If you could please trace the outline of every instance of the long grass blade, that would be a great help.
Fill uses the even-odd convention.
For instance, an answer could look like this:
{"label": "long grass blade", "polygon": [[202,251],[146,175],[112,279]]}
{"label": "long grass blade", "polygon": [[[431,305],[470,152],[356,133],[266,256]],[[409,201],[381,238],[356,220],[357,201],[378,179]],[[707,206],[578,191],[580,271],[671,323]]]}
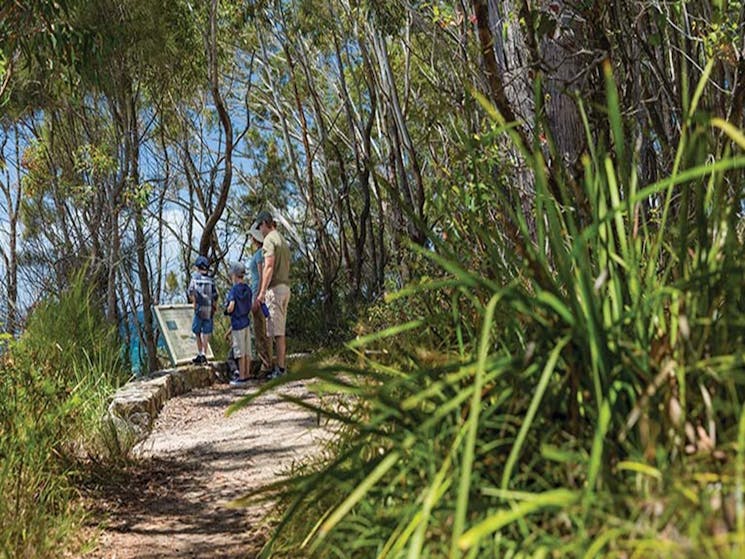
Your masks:
{"label": "long grass blade", "polygon": [[541,494],[534,499],[527,500],[515,505],[511,508],[501,510],[482,521],[469,530],[459,539],[458,544],[464,550],[474,547],[485,537],[516,521],[520,520],[533,513],[548,508],[565,508],[576,502],[579,495],[575,492],[565,489],[555,489]]}
{"label": "long grass blade", "polygon": [[468,504],[478,428],[481,402],[481,396],[485,366],[491,343],[491,331],[496,307],[500,299],[499,295],[494,295],[487,305],[480,338],[478,361],[474,381],[473,393],[468,420],[468,430],[465,443],[461,468],[461,474],[457,498],[450,556],[452,558],[458,557],[460,553],[457,542],[464,529]]}
{"label": "long grass blade", "polygon": [[549,381],[553,373],[562,351],[572,337],[566,336],[559,341],[559,342],[552,351],[543,370],[536,390],[508,458],[503,473],[500,489],[507,490],[512,472],[526,438],[527,434],[530,429],[539,407]]}

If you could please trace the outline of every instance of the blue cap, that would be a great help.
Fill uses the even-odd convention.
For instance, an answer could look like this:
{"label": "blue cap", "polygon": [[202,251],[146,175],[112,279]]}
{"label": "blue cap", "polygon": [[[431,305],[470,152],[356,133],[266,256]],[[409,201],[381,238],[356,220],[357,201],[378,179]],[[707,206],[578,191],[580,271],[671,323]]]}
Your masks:
{"label": "blue cap", "polygon": [[201,269],[207,270],[209,267],[210,261],[209,263],[209,258],[199,255],[195,261],[195,267]]}

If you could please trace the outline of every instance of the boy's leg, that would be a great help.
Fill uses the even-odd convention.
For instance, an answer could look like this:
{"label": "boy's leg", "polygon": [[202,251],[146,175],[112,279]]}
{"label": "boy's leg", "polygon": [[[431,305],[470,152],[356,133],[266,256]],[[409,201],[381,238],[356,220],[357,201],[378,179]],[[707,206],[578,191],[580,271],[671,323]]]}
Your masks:
{"label": "boy's leg", "polygon": [[242,355],[239,362],[240,372],[240,379],[247,379],[249,375],[248,374],[249,355]]}
{"label": "boy's leg", "polygon": [[204,356],[203,363],[207,362],[206,354],[209,346],[210,335],[212,334],[213,328],[213,319],[205,319],[201,322],[203,323],[202,330],[202,355]]}
{"label": "boy's leg", "polygon": [[244,330],[244,336],[243,341],[245,345],[245,351],[244,353],[245,359],[244,368],[245,366],[244,374],[244,378],[250,378],[250,366],[252,350],[251,344],[250,327],[246,327]]}
{"label": "boy's leg", "polygon": [[197,356],[192,361],[193,364],[199,364],[201,361],[201,357],[203,353],[201,334],[202,330],[202,324],[198,314],[195,313],[192,324],[192,332],[195,334],[197,347]]}

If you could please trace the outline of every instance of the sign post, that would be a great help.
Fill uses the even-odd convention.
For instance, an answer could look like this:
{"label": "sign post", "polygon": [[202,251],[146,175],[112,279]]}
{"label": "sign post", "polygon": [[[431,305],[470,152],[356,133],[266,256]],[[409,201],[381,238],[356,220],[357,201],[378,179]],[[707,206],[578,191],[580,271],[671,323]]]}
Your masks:
{"label": "sign post", "polygon": [[[194,315],[194,309],[191,304],[162,305],[158,305],[154,307],[158,325],[166,343],[170,359],[173,366],[189,363],[194,357],[196,353],[196,337],[192,331],[192,323]],[[205,354],[209,360],[215,359],[212,350],[209,345]]]}

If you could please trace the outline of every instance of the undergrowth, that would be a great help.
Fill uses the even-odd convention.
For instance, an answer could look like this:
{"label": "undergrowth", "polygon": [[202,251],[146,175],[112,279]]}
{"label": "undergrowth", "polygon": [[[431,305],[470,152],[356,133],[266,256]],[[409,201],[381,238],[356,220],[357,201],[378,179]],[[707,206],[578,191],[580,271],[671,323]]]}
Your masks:
{"label": "undergrowth", "polygon": [[77,542],[82,513],[73,480],[83,467],[89,467],[92,462],[102,464],[122,458],[115,438],[101,427],[106,397],[128,377],[121,366],[121,350],[115,328],[107,326],[100,309],[81,275],[68,290],[44,301],[33,311],[25,331],[18,341],[9,341],[0,358],[0,520],[0,557],[14,558],[25,557],[34,558],[59,557],[62,551]]}
{"label": "undergrowth", "polygon": [[[282,512],[264,557],[414,558],[551,557],[742,557],[745,553],[745,412],[743,243],[737,234],[742,200],[745,136],[724,121],[695,112],[707,77],[692,96],[671,174],[651,184],[640,184],[633,143],[626,135],[610,70],[606,68],[608,130],[587,130],[589,151],[583,159],[584,178],[577,182],[562,169],[549,135],[546,146],[525,146],[512,127],[484,100],[492,122],[459,185],[448,185],[441,223],[444,234],[431,238],[431,249],[415,249],[441,271],[394,294],[388,303],[429,300],[429,306],[398,307],[400,323],[364,334],[350,344],[353,365],[314,365],[295,372],[288,379],[315,378],[324,396],[321,405],[299,400],[339,430],[329,456],[245,498],[279,498]],[[529,214],[484,179],[505,163],[498,157],[507,136],[531,170],[536,195]]]}

